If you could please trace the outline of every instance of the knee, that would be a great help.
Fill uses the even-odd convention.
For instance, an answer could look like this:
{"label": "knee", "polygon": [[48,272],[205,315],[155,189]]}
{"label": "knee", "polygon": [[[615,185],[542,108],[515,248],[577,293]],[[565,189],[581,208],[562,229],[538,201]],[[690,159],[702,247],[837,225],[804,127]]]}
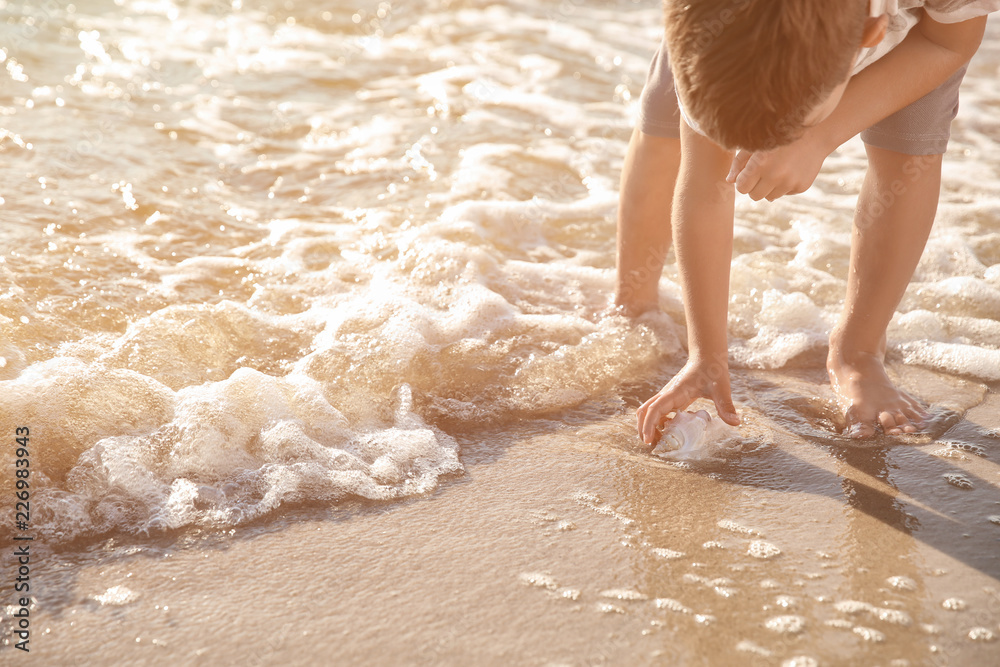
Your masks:
{"label": "knee", "polygon": [[636,129],[633,139],[637,159],[649,167],[658,171],[666,170],[668,172],[674,171],[679,166],[680,158],[680,137],[666,137],[648,134]]}
{"label": "knee", "polygon": [[[910,182],[916,182],[927,176],[935,177],[940,174],[943,158],[943,153],[919,154],[910,154],[872,146],[866,144],[866,151],[868,155],[869,167],[881,175],[889,175]],[[890,179],[882,182],[894,182]]]}
{"label": "knee", "polygon": [[641,146],[652,152],[666,152],[679,151],[680,147],[680,140],[679,136],[664,136],[649,134],[642,131],[637,128],[635,132],[634,140]]}

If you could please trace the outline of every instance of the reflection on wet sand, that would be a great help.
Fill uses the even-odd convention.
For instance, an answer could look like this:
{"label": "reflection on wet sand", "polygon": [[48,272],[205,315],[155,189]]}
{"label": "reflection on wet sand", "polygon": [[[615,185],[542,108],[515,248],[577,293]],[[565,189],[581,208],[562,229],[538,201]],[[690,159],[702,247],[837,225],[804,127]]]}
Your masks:
{"label": "reflection on wet sand", "polygon": [[[951,660],[984,655],[969,633],[1000,621],[1000,602],[990,590],[1000,581],[999,535],[987,517],[1000,502],[1000,485],[991,481],[1000,469],[992,460],[1000,451],[995,431],[966,418],[975,405],[950,405],[962,411],[937,408],[928,432],[915,437],[857,442],[836,433],[836,414],[825,397],[823,373],[803,371],[774,383],[764,373],[736,373],[734,392],[742,410],[749,447],[722,465],[645,466],[646,474],[616,474],[627,515],[635,518],[635,571],[643,583],[638,588],[651,597],[666,598],[662,620],[671,631],[693,638],[691,660],[726,660],[735,645],[748,661],[807,656],[845,661],[907,659],[918,665],[951,652]],[[979,616],[964,619],[952,608],[969,604],[962,596],[976,600]],[[948,482],[957,475],[968,482],[968,489]],[[669,560],[658,555],[661,545],[672,549]],[[755,549],[773,557],[753,559]],[[761,542],[777,547],[770,552],[759,546]]]}

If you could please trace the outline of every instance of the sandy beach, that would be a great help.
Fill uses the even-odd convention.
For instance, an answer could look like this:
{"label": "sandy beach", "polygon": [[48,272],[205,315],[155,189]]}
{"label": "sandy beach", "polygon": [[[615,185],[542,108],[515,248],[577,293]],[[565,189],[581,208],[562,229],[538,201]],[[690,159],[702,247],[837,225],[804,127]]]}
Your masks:
{"label": "sandy beach", "polygon": [[[393,503],[350,503],[330,509],[293,508],[262,523],[221,534],[190,532],[169,539],[119,540],[43,556],[37,575],[44,584],[36,606],[33,663],[71,665],[154,664],[497,664],[555,665],[654,664],[990,665],[996,659],[1000,619],[999,468],[991,457],[936,441],[921,445],[883,443],[861,448],[820,442],[789,420],[775,443],[725,463],[686,468],[649,459],[635,444],[628,414],[603,414],[610,406],[595,404],[552,422],[471,433],[461,441],[465,471],[426,496]],[[980,402],[982,385],[925,374],[920,385],[937,387],[939,401],[958,396],[977,403],[947,434],[996,433],[1000,403],[995,391]],[[762,408],[791,402],[797,390],[814,391],[815,372],[748,378]],[[972,488],[949,484],[947,475],[961,475]]]}
{"label": "sandy beach", "polygon": [[[865,169],[864,146],[855,138],[833,153],[810,190],[771,204],[737,197],[729,324],[730,368],[741,428],[715,461],[676,463],[652,455],[635,434],[635,409],[684,364],[685,321],[673,254],[660,281],[660,311],[633,321],[607,311],[613,294],[618,180],[645,73],[662,31],[658,1],[433,0],[416,2],[99,0],[34,5],[0,2],[0,433],[6,453],[0,466],[0,662],[4,665],[571,665],[992,666],[1000,663],[1000,26],[994,18],[963,83],[961,109],[945,159],[939,215],[922,260],[887,331],[892,379],[927,404],[933,416],[923,434],[858,442],[847,439],[823,365],[846,287],[851,219]],[[19,518],[14,493],[30,490],[30,518]],[[17,650],[25,626],[31,652]]]}

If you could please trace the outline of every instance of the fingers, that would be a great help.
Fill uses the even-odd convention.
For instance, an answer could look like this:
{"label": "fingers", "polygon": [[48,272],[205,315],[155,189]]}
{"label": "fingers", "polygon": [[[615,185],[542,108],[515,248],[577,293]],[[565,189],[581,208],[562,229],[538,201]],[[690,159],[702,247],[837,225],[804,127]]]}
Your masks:
{"label": "fingers", "polygon": [[646,429],[647,421],[652,418],[648,415],[649,405],[653,399],[649,399],[638,408],[636,413],[638,434],[645,444],[651,444]]}
{"label": "fingers", "polygon": [[766,153],[749,153],[740,149],[734,158],[726,181],[735,184],[737,191],[748,196],[755,201],[765,199],[772,201],[790,194],[800,194],[809,186],[794,174],[782,170],[780,165],[773,164],[774,158]]}
{"label": "fingers", "polygon": [[760,178],[752,190],[747,194],[755,201],[759,201],[764,198],[772,202],[784,196],[792,194],[798,194],[804,191],[800,184],[793,181],[791,178],[781,174],[776,174],[772,176]]}
{"label": "fingers", "polygon": [[757,187],[761,179],[761,159],[755,154],[749,157],[741,171],[735,176],[733,181],[738,191],[743,194],[749,194],[753,189]]}
{"label": "fingers", "polygon": [[690,367],[686,366],[671,382],[639,407],[636,412],[638,434],[646,445],[653,445],[659,437],[657,430],[672,414],[685,410],[698,398],[710,398],[714,403],[720,418],[729,425],[738,426],[740,421],[732,401],[728,373],[716,373],[714,367],[711,372],[697,365]]}
{"label": "fingers", "polygon": [[744,177],[743,174],[748,174],[749,170],[744,170],[736,180],[736,186],[738,191],[749,196],[754,201],[765,199],[772,201],[790,193],[789,186],[785,185],[780,178],[776,179],[771,174],[761,174],[758,169]]}
{"label": "fingers", "polygon": [[654,445],[659,436],[657,430],[668,418],[670,414],[685,410],[698,396],[679,394],[676,389],[672,390],[665,388],[645,402],[637,411],[638,433],[646,445]]}
{"label": "fingers", "polygon": [[658,437],[657,429],[675,409],[684,409],[674,407],[673,402],[668,396],[662,393],[658,393],[644,403],[637,411],[637,424],[639,434],[645,444],[653,445]]}
{"label": "fingers", "polygon": [[734,157],[729,173],[726,178],[727,183],[735,183],[738,175],[742,172],[753,154],[750,152],[743,150],[739,150]]}
{"label": "fingers", "polygon": [[732,400],[729,386],[718,382],[713,388],[712,398],[719,416],[723,421],[732,426],[740,426],[740,420]]}
{"label": "fingers", "polygon": [[785,193],[776,194],[779,189],[775,187],[772,182],[761,179],[753,189],[748,194],[752,200],[757,201],[764,199],[768,199],[769,201],[773,201]]}

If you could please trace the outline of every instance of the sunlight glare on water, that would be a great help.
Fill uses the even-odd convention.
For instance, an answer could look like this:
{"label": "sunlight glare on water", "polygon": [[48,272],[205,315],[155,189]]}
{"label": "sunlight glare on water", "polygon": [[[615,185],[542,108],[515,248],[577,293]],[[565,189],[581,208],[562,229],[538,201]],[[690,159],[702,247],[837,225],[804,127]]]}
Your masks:
{"label": "sunlight glare on water", "polygon": [[[196,522],[237,522],[273,508],[260,494],[301,499],[352,493],[385,498],[428,488],[440,474],[459,470],[454,441],[434,423],[471,424],[553,411],[599,397],[622,379],[643,379],[660,356],[677,352],[682,316],[672,266],[663,284],[664,307],[674,320],[652,318],[636,327],[603,315],[611,290],[617,171],[660,17],[655,2],[566,3],[547,13],[528,4],[386,3],[355,11],[296,3],[164,2],[47,4],[42,14],[8,3],[3,149],[6,157],[4,291],[1,297],[5,421],[19,419],[56,444],[41,469],[64,504],[81,504],[83,522],[67,526],[56,511],[50,529],[60,536]],[[856,145],[847,145],[808,195],[769,206],[740,201],[730,320],[734,361],[749,368],[778,368],[823,349],[844,289],[850,202],[861,175]],[[939,225],[889,336],[907,362],[996,381],[1000,286],[995,167],[985,162],[976,185],[955,180],[976,164],[975,139],[997,123],[972,113],[953,145]],[[116,483],[84,462],[122,456],[152,486],[141,491],[149,510],[128,517],[100,515],[97,489]],[[222,506],[202,511],[170,490],[193,480]],[[402,419],[432,444],[431,465],[412,467],[426,452],[393,435]],[[974,67],[967,96],[987,106],[996,92],[976,81]],[[182,464],[165,467],[144,443],[152,442]],[[417,413],[400,407],[400,391],[412,394]],[[347,471],[367,479],[359,486],[342,481]],[[260,448],[265,432],[285,444]],[[249,474],[254,492],[234,477]],[[372,466],[393,471],[380,481]]]}
{"label": "sunlight glare on water", "polygon": [[[440,475],[461,470],[454,439],[435,424],[467,425],[548,413],[601,395],[678,347],[675,325],[662,318],[637,327],[600,315],[608,303],[617,163],[631,124],[628,88],[638,91],[644,49],[628,48],[632,21],[648,22],[648,37],[656,35],[657,9],[632,3],[580,9],[579,26],[512,5],[387,3],[354,12],[306,3],[88,2],[39,10],[7,3],[7,81],[3,86],[5,177],[2,331],[3,425],[26,422],[52,445],[41,462],[49,508],[44,529],[58,540],[113,530],[146,531],[162,526],[238,524],[289,501],[344,497],[390,498],[430,489]],[[593,28],[627,9],[633,18],[608,25],[599,38]]]}

